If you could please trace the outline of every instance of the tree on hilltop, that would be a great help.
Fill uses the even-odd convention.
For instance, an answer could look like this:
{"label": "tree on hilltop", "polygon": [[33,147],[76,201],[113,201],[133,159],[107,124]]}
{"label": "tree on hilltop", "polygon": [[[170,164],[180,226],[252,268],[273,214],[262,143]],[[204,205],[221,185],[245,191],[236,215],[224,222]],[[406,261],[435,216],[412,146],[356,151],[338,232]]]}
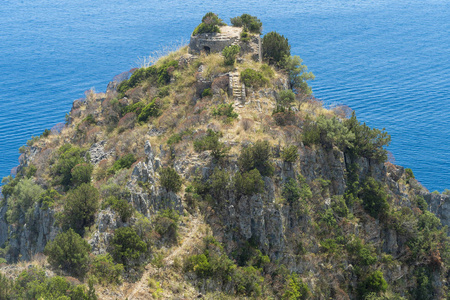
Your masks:
{"label": "tree on hilltop", "polygon": [[274,31],[268,33],[264,36],[262,40],[262,44],[263,58],[270,64],[275,65],[280,67],[284,67],[283,64],[286,57],[290,57],[290,46],[288,42],[288,39],[276,32]]}
{"label": "tree on hilltop", "polygon": [[202,21],[195,29],[192,34],[194,36],[199,34],[208,33],[219,33],[220,31],[219,25],[220,26],[226,25],[225,24],[216,14],[212,12],[209,12],[203,16]]}

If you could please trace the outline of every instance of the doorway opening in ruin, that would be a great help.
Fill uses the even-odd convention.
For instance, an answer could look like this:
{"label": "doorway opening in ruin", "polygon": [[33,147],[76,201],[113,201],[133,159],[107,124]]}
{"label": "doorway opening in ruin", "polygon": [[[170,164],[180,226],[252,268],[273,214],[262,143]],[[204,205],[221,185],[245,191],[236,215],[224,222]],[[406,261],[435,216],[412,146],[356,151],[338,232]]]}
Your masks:
{"label": "doorway opening in ruin", "polygon": [[211,52],[210,47],[206,46],[205,45],[203,49],[206,54],[210,54],[210,50]]}

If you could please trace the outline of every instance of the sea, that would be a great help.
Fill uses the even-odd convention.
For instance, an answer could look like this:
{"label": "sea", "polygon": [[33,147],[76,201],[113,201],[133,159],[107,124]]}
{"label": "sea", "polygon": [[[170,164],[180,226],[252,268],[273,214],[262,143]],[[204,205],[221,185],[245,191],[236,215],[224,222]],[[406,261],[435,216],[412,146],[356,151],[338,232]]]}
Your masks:
{"label": "sea", "polygon": [[417,179],[430,191],[450,189],[450,0],[364,0],[244,1],[192,0],[182,1],[124,0],[120,1],[62,0],[3,0],[0,9],[0,178],[9,175],[12,168],[18,165],[19,147],[30,139],[64,120],[74,100],[85,97],[85,90],[105,91],[108,83],[115,75],[141,65],[146,57],[160,55],[188,43],[190,34],[206,12],[216,12],[225,22],[230,23],[230,18],[246,13],[257,16],[263,23],[263,34],[275,30],[287,37],[291,45],[291,54],[300,56],[317,78],[311,84],[315,96],[327,106],[346,105],[355,110],[359,119],[372,127],[385,128],[392,136],[390,161],[412,169]]}

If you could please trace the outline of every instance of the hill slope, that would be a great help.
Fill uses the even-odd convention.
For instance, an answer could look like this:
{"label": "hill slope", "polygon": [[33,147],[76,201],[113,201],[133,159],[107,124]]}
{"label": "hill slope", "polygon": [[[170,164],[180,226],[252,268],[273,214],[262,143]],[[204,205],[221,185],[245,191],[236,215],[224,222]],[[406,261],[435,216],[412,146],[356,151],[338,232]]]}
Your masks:
{"label": "hill slope", "polygon": [[[3,264],[0,269],[4,275],[0,295],[18,296],[18,285],[30,289],[30,281],[46,286],[53,270],[71,284],[90,283],[101,299],[195,298],[200,294],[211,299],[240,297],[298,299],[446,299],[449,255],[447,229],[432,212],[444,215],[448,196],[429,194],[414,178],[413,172],[388,162],[385,147],[390,139],[386,133],[363,125],[344,107],[326,109],[305,90],[292,92],[293,68],[254,61],[255,55],[242,53],[233,64],[227,65],[220,53],[191,55],[186,46],[159,60],[152,66],[135,70],[129,79],[127,74],[110,83],[106,93],[88,93],[85,100],[74,102],[65,127],[60,134],[47,132],[24,147],[16,178],[7,178],[0,213],[0,255],[10,264]],[[37,267],[25,266],[17,262],[30,260]],[[43,268],[47,276],[34,277]],[[82,245],[87,242],[89,250],[84,252]]]}

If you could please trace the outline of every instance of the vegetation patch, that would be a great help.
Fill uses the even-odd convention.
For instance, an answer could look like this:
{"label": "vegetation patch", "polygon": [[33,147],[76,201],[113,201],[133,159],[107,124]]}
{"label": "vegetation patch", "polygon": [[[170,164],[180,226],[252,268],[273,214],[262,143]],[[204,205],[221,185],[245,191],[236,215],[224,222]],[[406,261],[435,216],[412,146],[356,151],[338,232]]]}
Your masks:
{"label": "vegetation patch", "polygon": [[236,27],[242,27],[245,29],[251,31],[249,32],[260,34],[261,32],[262,27],[262,23],[257,17],[249,15],[250,14],[242,14],[241,16],[235,17],[230,20],[232,25]]}
{"label": "vegetation patch", "polygon": [[171,191],[175,193],[179,192],[181,190],[182,182],[180,175],[171,167],[164,167],[166,168],[161,168],[159,169],[160,179],[161,186],[168,190],[169,191]]}
{"label": "vegetation patch", "polygon": [[276,65],[282,67],[284,66],[284,61],[285,57],[290,57],[290,46],[288,42],[288,39],[276,32],[273,31],[268,33],[263,37],[262,42],[262,49],[264,60],[271,64]]}
{"label": "vegetation patch", "polygon": [[48,257],[48,261],[53,268],[57,269],[59,268],[77,277],[83,277],[88,269],[90,246],[82,237],[70,228],[68,231],[58,234],[54,241],[49,242],[45,248],[45,253]]}
{"label": "vegetation patch", "polygon": [[240,77],[241,80],[246,86],[256,88],[261,87],[267,84],[268,83],[268,79],[264,77],[263,73],[259,71],[251,69],[245,69],[245,70],[241,72]]}
{"label": "vegetation patch", "polygon": [[206,135],[198,139],[194,140],[194,149],[196,152],[200,152],[208,150],[211,150],[211,154],[215,160],[219,160],[223,158],[227,155],[229,149],[224,143],[219,141],[220,137],[222,137],[222,132],[216,132],[208,128]]}
{"label": "vegetation patch", "polygon": [[114,162],[113,166],[109,169],[107,170],[108,174],[114,174],[118,172],[119,170],[123,169],[127,169],[131,167],[136,161],[137,160],[133,153],[129,153],[121,157],[116,161]]}
{"label": "vegetation patch", "polygon": [[247,172],[253,169],[257,169],[262,176],[272,176],[274,171],[274,167],[271,161],[272,154],[270,145],[268,141],[263,141],[259,140],[254,144],[249,146],[242,149],[241,153],[238,159],[238,165],[242,172]]}
{"label": "vegetation patch", "polygon": [[147,254],[147,245],[139,236],[133,228],[129,227],[122,227],[115,230],[113,239],[112,240],[112,245],[113,249],[111,254],[114,259],[114,261],[123,265],[127,268],[134,266],[140,263],[139,260],[145,258]]}
{"label": "vegetation patch", "polygon": [[224,57],[224,64],[227,65],[234,65],[236,58],[240,51],[240,47],[237,45],[233,45],[226,47],[222,50],[222,54]]}
{"label": "vegetation patch", "polygon": [[219,25],[220,26],[221,26],[225,25],[221,19],[215,14],[211,12],[207,12],[202,19],[202,23],[199,24],[195,29],[192,34],[193,36],[206,33],[219,33],[220,31]]}

